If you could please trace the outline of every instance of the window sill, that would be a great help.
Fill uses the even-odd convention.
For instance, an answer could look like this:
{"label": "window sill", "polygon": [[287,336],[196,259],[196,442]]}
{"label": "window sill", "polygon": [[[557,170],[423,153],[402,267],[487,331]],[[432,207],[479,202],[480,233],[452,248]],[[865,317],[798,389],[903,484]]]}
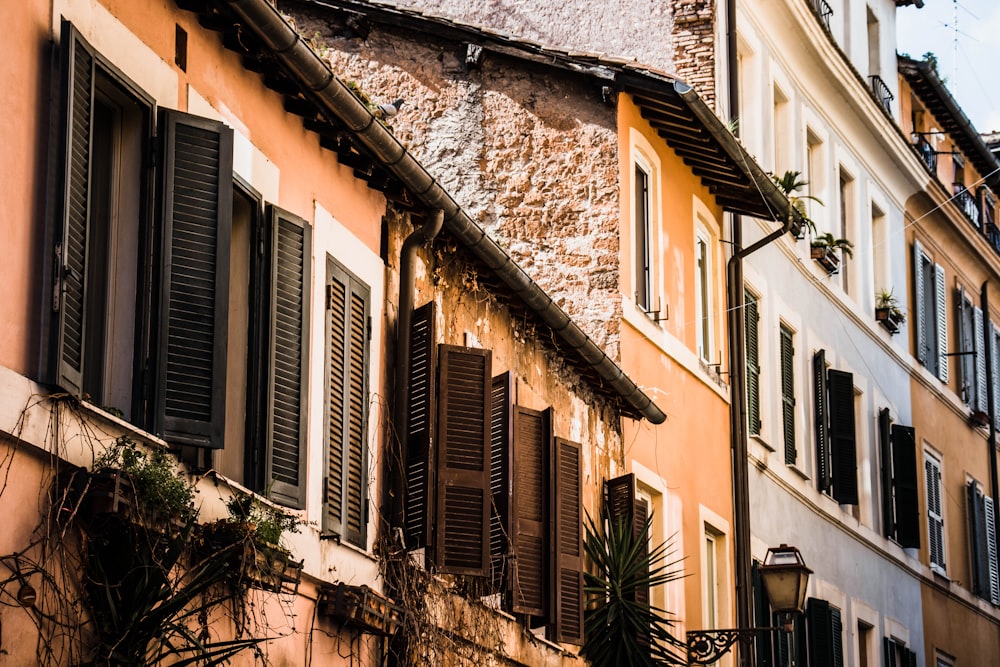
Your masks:
{"label": "window sill", "polygon": [[753,440],[759,444],[769,452],[773,453],[777,450],[769,444],[767,440],[764,439],[762,435],[758,434],[749,434],[749,438]]}
{"label": "window sill", "polygon": [[170,447],[168,442],[144,430],[128,421],[122,417],[119,417],[87,401],[79,400],[78,405],[81,410],[89,414],[97,419],[120,428],[128,434],[133,436],[141,440],[147,444],[154,445],[169,449]]}
{"label": "window sill", "polygon": [[809,481],[812,477],[797,463],[787,464],[786,462],[786,467],[800,477],[805,481]]}

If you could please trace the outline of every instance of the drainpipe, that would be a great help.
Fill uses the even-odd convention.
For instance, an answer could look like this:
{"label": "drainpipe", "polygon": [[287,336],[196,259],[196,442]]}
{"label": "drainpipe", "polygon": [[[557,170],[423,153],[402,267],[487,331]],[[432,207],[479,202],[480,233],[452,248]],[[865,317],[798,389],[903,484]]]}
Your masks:
{"label": "drainpipe", "polygon": [[[983,326],[984,338],[983,344],[986,358],[987,412],[989,420],[988,454],[991,484],[991,493],[994,506],[994,531],[1000,530],[1000,513],[996,510],[1000,505],[1000,490],[998,490],[998,477],[996,443],[997,438],[995,406],[994,380],[991,335],[989,326]],[[989,316],[988,281],[984,281],[981,288],[981,306],[986,322],[989,322]]]}
{"label": "drainpipe", "polygon": [[383,517],[390,517],[389,528],[401,527],[403,523],[403,500],[405,493],[405,451],[404,446],[408,425],[408,373],[411,357],[410,334],[414,297],[415,269],[418,249],[423,246],[429,246],[441,230],[444,222],[444,212],[437,209],[430,220],[414,231],[405,239],[400,252],[400,268],[396,339],[396,359],[393,414],[393,432],[386,443],[388,483],[383,494]]}

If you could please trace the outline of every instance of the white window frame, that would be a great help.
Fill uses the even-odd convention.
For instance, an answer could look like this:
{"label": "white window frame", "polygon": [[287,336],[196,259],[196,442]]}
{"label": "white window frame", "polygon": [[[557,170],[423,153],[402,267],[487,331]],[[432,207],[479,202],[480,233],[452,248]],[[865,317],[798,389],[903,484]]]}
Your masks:
{"label": "white window frame", "polygon": [[[629,172],[631,191],[629,195],[630,217],[630,230],[629,251],[632,265],[629,300],[636,305],[637,309],[644,313],[657,324],[666,319],[666,304],[662,303],[663,291],[661,283],[661,269],[659,260],[661,256],[660,239],[659,183],[660,165],[655,153],[643,136],[633,129],[631,133]],[[645,220],[640,231],[640,211],[637,200],[635,179],[637,170],[641,170],[646,175]],[[639,298],[640,262],[648,267],[645,277],[645,302]],[[638,241],[640,232],[644,237],[644,257],[639,257]]]}
{"label": "white window frame", "polygon": [[696,230],[694,255],[695,261],[696,348],[700,359],[711,364],[715,345],[714,341],[715,327],[713,290],[715,281],[713,279],[714,264],[713,257],[716,247],[713,236],[704,225],[699,216]]}

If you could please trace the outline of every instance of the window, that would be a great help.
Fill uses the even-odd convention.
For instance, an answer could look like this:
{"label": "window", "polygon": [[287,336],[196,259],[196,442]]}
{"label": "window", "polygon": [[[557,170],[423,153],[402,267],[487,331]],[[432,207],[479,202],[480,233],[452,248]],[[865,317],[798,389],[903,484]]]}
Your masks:
{"label": "window", "polygon": [[883,645],[884,653],[884,663],[886,667],[916,667],[916,653],[906,647],[905,643],[890,637],[885,637]]}
{"label": "window", "polygon": [[858,649],[858,667],[875,667],[877,663],[874,659],[872,642],[874,635],[874,626],[858,619],[857,627]]}
{"label": "window", "polygon": [[809,664],[813,667],[844,667],[844,662],[842,614],[840,610],[831,605],[827,601],[815,598],[809,598],[806,607],[806,624],[808,639],[808,648]]}
{"label": "window", "polygon": [[927,451],[925,457],[925,476],[928,529],[929,564],[932,568],[944,574],[945,568],[944,522],[942,498],[941,471],[941,460]]}
{"label": "window", "polygon": [[815,429],[817,448],[817,487],[821,492],[828,493],[841,505],[858,505],[855,402],[853,374],[827,367],[824,350],[818,350],[813,359],[814,383]]}
{"label": "window", "polygon": [[871,241],[872,272],[876,294],[882,289],[891,292],[893,288],[892,283],[889,263],[890,259],[889,250],[890,252],[888,225],[886,215],[873,201],[871,207]]}
{"label": "window", "polygon": [[633,197],[634,213],[634,224],[633,229],[635,237],[634,259],[635,265],[635,302],[646,314],[655,311],[654,298],[655,289],[654,278],[654,247],[653,210],[651,192],[651,169],[637,162],[634,165],[634,193]]}
{"label": "window", "polygon": [[818,202],[825,199],[826,174],[825,169],[825,157],[823,149],[823,140],[811,127],[806,127],[806,169],[807,195],[816,199],[807,201],[809,217],[816,220],[823,216],[822,207]]}
{"label": "window", "polygon": [[713,629],[719,627],[722,602],[720,594],[721,581],[720,568],[724,558],[724,536],[707,523],[704,527],[704,544],[703,587],[705,598],[703,609],[705,629]]}
{"label": "window", "polygon": [[700,228],[696,235],[695,257],[696,265],[695,287],[696,291],[696,333],[698,353],[700,358],[707,362],[711,362],[713,331],[712,276],[712,264],[711,259],[713,246],[711,242],[711,237]]}
{"label": "window", "polygon": [[748,426],[750,434],[757,435],[761,434],[760,404],[760,361],[758,299],[748,290],[744,295],[745,341],[747,400]]}
{"label": "window", "polygon": [[370,289],[333,259],[327,257],[326,349],[327,427],[327,466],[325,486],[326,492],[323,531],[362,548],[367,546],[368,501],[367,404],[368,347],[370,343]]}
{"label": "window", "polygon": [[881,45],[879,21],[877,17],[870,6],[867,9],[867,23],[868,69],[869,76],[880,76],[882,72],[880,63],[881,53]]}
{"label": "window", "polygon": [[780,336],[781,396],[782,421],[785,461],[786,465],[795,465],[797,461],[797,453],[795,423],[794,351],[793,340],[793,332],[784,323],[779,326]]}
{"label": "window", "polygon": [[[630,526],[634,540],[638,540],[645,532],[646,540],[644,547],[648,552],[651,531],[647,531],[647,525],[650,521],[651,508],[648,499],[638,493],[634,474],[630,473],[605,482],[605,496],[609,519],[612,524],[623,524]],[[636,587],[631,600],[642,604],[650,604],[651,592],[648,587]],[[636,577],[648,577],[648,571],[636,572]],[[648,646],[649,637],[640,637],[639,641]]]}
{"label": "window", "polygon": [[960,394],[963,401],[973,410],[985,414],[987,410],[987,397],[986,356],[983,349],[984,333],[983,328],[984,322],[982,309],[974,306],[969,294],[965,291],[964,287],[960,287],[957,295],[958,311],[959,356]]}
{"label": "window", "polygon": [[919,548],[919,519],[917,489],[917,467],[915,433],[913,427],[892,424],[889,411],[886,407],[880,411],[878,416],[881,469],[883,534],[899,543],[903,548]]}
{"label": "window", "polygon": [[[838,234],[838,238],[849,239],[854,236],[854,208],[855,204],[854,185],[854,179],[844,169],[840,167],[838,182],[839,186],[838,193],[839,214],[840,216]],[[849,265],[843,249],[841,251],[842,259],[840,272],[843,290],[850,293],[851,286],[849,278],[850,273],[848,269]]]}
{"label": "window", "polygon": [[980,485],[973,479],[967,485],[967,498],[970,559],[972,566],[972,593],[995,604],[1000,604],[1000,572],[998,572],[998,561],[993,498],[983,494]]}
{"label": "window", "polygon": [[944,267],[933,263],[929,255],[925,253],[919,241],[915,240],[913,246],[915,335],[916,359],[943,382],[948,382],[947,332],[945,284]]}
{"label": "window", "polygon": [[791,134],[788,129],[792,127],[791,107],[788,96],[781,89],[777,83],[773,83],[773,122],[772,127],[774,148],[774,173],[779,175],[791,168]]}

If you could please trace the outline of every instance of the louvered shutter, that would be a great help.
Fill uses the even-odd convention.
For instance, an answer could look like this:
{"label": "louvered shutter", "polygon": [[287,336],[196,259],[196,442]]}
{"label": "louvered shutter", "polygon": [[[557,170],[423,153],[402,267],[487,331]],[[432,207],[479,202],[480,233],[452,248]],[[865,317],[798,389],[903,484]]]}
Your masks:
{"label": "louvered shutter", "polygon": [[983,311],[976,306],[973,310],[975,365],[975,383],[976,391],[975,409],[983,413],[987,412],[987,393],[986,354],[984,342],[984,322]]}
{"label": "louvered shutter", "polygon": [[555,641],[578,645],[583,644],[583,559],[582,536],[582,458],[580,445],[557,437],[554,442],[555,450],[551,492],[552,520],[552,549],[554,557],[552,581],[553,632],[551,638]]}
{"label": "louvered shutter", "polygon": [[794,362],[794,351],[791,331],[782,326],[780,330],[781,393],[782,397],[782,419],[785,455],[785,463],[789,465],[795,464],[797,460],[797,452],[795,432]]}
{"label": "louvered shutter", "polygon": [[938,366],[938,378],[943,382],[947,382],[949,375],[949,358],[947,354],[947,329],[946,306],[945,273],[942,265],[934,264],[935,289],[935,307]]}
{"label": "louvered shutter", "polygon": [[833,497],[841,504],[858,505],[858,489],[853,377],[851,373],[830,369],[828,373],[828,390],[830,425],[831,470],[833,489]]}
{"label": "louvered shutter", "polygon": [[998,567],[998,559],[995,509],[993,498],[989,496],[983,496],[983,508],[988,576],[989,592],[988,599],[994,604],[1000,604],[1000,567]]}
{"label": "louvered shutter", "polygon": [[924,256],[920,242],[914,239],[913,250],[914,315],[915,347],[915,356],[920,363],[926,366],[928,365],[928,341],[927,328],[930,315],[926,311],[925,295]]}
{"label": "louvered shutter", "polygon": [[927,500],[929,543],[929,563],[944,569],[943,517],[941,499],[940,465],[935,459],[928,457],[925,460],[925,479]]}
{"label": "louvered shutter", "polygon": [[[492,501],[490,524],[491,592],[505,593],[511,564],[509,560],[512,530],[511,511],[513,475],[511,469],[513,441],[513,380],[510,372],[506,372],[493,378],[492,391],[491,452],[490,480]],[[506,594],[502,608],[510,609],[512,603]]]}
{"label": "louvered shutter", "polygon": [[275,500],[294,507],[304,507],[307,424],[306,398],[308,394],[307,367],[309,318],[310,240],[310,229],[306,221],[274,206],[269,206],[271,275],[271,324],[269,358],[269,388],[266,478],[271,486],[271,495]]}
{"label": "louvered shutter", "polygon": [[63,65],[63,148],[62,201],[61,206],[62,234],[56,257],[58,298],[54,305],[58,309],[57,382],[62,388],[78,396],[83,392],[86,273],[89,235],[92,118],[95,70],[95,52],[68,22],[64,22],[62,29]]}
{"label": "louvered shutter", "polygon": [[513,487],[512,507],[513,527],[511,536],[513,555],[511,585],[512,609],[515,613],[543,616],[546,612],[546,596],[548,579],[547,556],[549,552],[546,546],[549,499],[548,494],[549,462],[552,458],[550,427],[550,414],[518,406],[514,408]]}
{"label": "louvered shutter", "polygon": [[[755,560],[752,564],[751,574],[754,621],[756,627],[763,628],[771,626],[771,617],[768,600],[763,589],[763,585],[759,570],[760,563]],[[756,662],[756,667],[774,667],[774,649],[773,642],[782,640],[784,633],[776,632],[760,632],[755,635],[754,639]]]}
{"label": "louvered shutter", "polygon": [[984,538],[985,530],[982,508],[982,496],[978,490],[976,483],[972,481],[967,484],[966,491],[970,558],[972,571],[972,593],[981,597],[988,597],[988,578]]}
{"label": "louvered shutter", "polygon": [[405,438],[406,468],[405,529],[408,548],[422,548],[431,545],[431,517],[435,498],[430,490],[435,488],[434,443],[432,436],[436,428],[436,416],[433,399],[437,391],[436,303],[431,301],[413,311],[410,331],[405,334],[410,336],[411,359],[408,375],[408,386],[399,390],[409,390],[408,405],[407,431]]}
{"label": "louvered shutter", "polygon": [[745,292],[744,314],[745,318],[745,341],[748,425],[750,434],[759,434],[761,430],[760,407],[759,323],[758,305],[757,300],[750,292]]}
{"label": "louvered shutter", "polygon": [[831,481],[829,436],[827,422],[828,418],[827,409],[827,378],[825,356],[825,350],[820,350],[815,353],[813,362],[814,402],[815,412],[816,460],[817,490],[822,491],[829,490]]}
{"label": "louvered shutter", "polygon": [[844,667],[843,627],[841,613],[839,609],[830,606],[831,638],[831,643],[833,662],[833,667]]}
{"label": "louvered shutter", "polygon": [[881,508],[883,535],[889,538],[896,538],[895,497],[893,485],[893,474],[891,428],[890,412],[888,408],[884,408],[879,411],[878,418],[878,438],[881,466],[880,470],[881,496],[882,503]]}
{"label": "louvered shutter", "polygon": [[895,642],[890,637],[885,637],[883,640],[883,654],[885,667],[904,667],[897,664],[897,655]]}
{"label": "louvered shutter", "polygon": [[806,618],[808,637],[808,643],[809,663],[810,667],[835,667],[835,654],[831,607],[827,601],[814,598],[810,598],[807,603]]}
{"label": "louvered shutter", "polygon": [[958,358],[959,382],[959,395],[962,401],[974,408],[974,400],[975,380],[974,376],[975,362],[975,351],[973,337],[973,327],[970,321],[971,317],[971,304],[966,304],[964,287],[960,286],[956,291],[955,303],[956,307],[956,321],[958,348],[960,352],[967,352],[971,354],[963,354]]}
{"label": "louvered shutter", "polygon": [[171,443],[218,448],[223,446],[225,419],[230,240],[231,231],[233,131],[220,123],[174,111],[163,111],[160,124],[163,147],[162,228],[163,236],[160,303],[160,346],[156,412],[158,430]]}
{"label": "louvered shutter", "polygon": [[439,572],[485,576],[489,573],[489,560],[491,421],[491,353],[487,350],[441,344],[439,348],[439,378],[435,540],[435,564]]}
{"label": "louvered shutter", "polygon": [[917,667],[916,652],[908,649],[904,649],[905,653],[906,667]]}
{"label": "louvered shutter", "polygon": [[367,537],[367,379],[370,291],[366,286],[330,258],[327,264],[327,437],[327,464],[323,529],[326,534],[335,535],[356,546],[365,548]]}
{"label": "louvered shutter", "polygon": [[992,412],[994,419],[994,428],[1000,431],[1000,346],[997,345],[998,331],[992,322],[988,322],[988,335],[991,373],[992,385]]}
{"label": "louvered shutter", "polygon": [[917,473],[916,443],[914,427],[894,425],[891,428],[893,483],[895,502],[895,536],[898,543],[905,548],[919,548],[920,544],[918,488]]}

